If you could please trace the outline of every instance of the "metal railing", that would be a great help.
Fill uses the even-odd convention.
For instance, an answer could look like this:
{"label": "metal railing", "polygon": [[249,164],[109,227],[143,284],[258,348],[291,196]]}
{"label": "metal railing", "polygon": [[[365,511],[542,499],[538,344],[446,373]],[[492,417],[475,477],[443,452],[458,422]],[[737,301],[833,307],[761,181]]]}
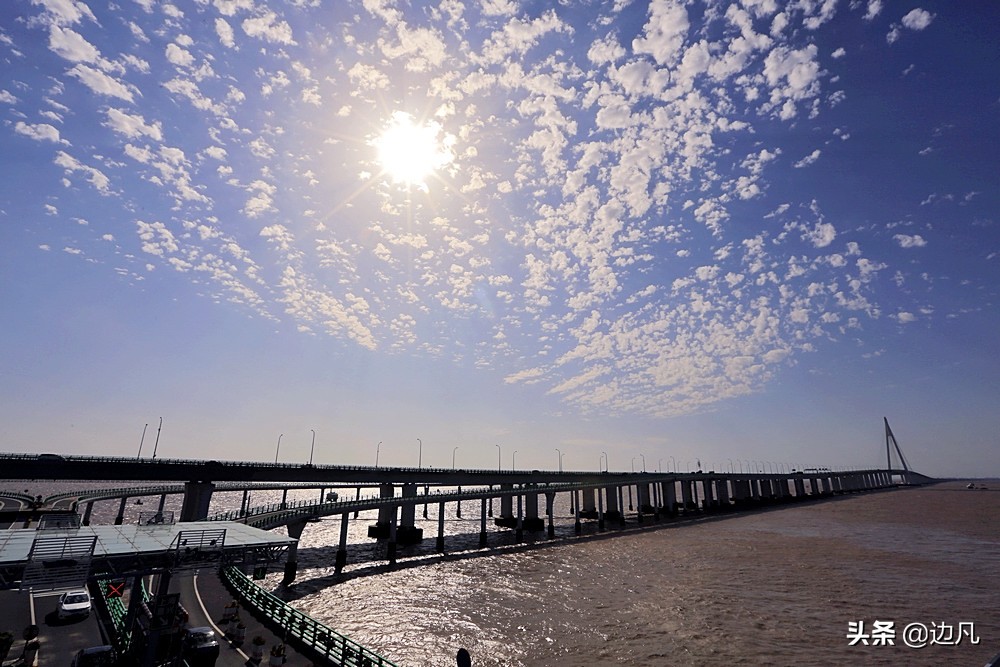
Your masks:
{"label": "metal railing", "polygon": [[282,628],[287,636],[304,643],[308,649],[322,657],[331,664],[341,667],[396,667],[394,663],[353,641],[287,604],[275,596],[256,585],[236,567],[228,566],[222,569],[223,579],[232,586],[243,600]]}

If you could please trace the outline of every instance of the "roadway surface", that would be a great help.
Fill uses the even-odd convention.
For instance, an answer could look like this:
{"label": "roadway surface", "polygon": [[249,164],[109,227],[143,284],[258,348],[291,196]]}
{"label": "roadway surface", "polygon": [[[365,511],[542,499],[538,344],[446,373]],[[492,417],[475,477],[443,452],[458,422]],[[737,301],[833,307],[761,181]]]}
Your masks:
{"label": "roadway surface", "polygon": [[24,649],[23,630],[33,623],[39,627],[39,639],[40,646],[35,663],[38,667],[68,667],[78,649],[105,644],[101,629],[94,612],[84,618],[59,620],[56,609],[59,591],[32,594],[14,590],[0,591],[0,626],[16,635],[7,662],[19,657]]}

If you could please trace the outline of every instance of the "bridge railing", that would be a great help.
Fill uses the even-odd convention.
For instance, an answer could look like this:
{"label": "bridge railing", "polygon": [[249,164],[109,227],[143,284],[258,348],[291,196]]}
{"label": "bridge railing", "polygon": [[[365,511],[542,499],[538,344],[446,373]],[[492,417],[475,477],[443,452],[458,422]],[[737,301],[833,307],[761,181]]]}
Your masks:
{"label": "bridge railing", "polygon": [[394,663],[353,641],[291,606],[255,584],[236,567],[229,566],[222,570],[223,577],[245,602],[282,628],[286,636],[294,637],[330,663],[344,667],[396,667]]}

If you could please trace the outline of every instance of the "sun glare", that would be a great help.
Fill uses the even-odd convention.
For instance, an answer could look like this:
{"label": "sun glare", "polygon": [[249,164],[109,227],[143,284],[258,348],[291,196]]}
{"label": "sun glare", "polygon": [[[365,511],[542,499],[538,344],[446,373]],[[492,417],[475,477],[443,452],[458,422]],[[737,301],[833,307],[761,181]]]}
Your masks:
{"label": "sun glare", "polygon": [[405,112],[395,112],[387,127],[371,144],[377,149],[377,159],[383,170],[394,182],[427,190],[425,179],[434,172],[450,163],[454,157],[451,147],[454,139],[450,137],[438,138],[443,134],[441,126],[433,122],[419,125],[411,115]]}

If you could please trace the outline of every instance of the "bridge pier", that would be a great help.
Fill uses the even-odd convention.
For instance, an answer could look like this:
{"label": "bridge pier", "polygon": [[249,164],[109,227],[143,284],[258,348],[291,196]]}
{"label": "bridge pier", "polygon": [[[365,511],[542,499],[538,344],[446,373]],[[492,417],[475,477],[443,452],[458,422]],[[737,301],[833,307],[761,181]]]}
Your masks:
{"label": "bridge pier", "polygon": [[391,508],[391,515],[389,525],[389,533],[387,545],[387,558],[390,566],[394,566],[397,561],[397,521],[396,512],[397,506],[393,505]]}
{"label": "bridge pier", "polygon": [[[513,496],[508,494],[500,497],[500,516],[494,518],[494,525],[509,528],[516,528],[518,524],[517,520],[513,512]],[[513,491],[513,484],[500,484],[499,486],[501,491]]]}
{"label": "bridge pier", "polygon": [[597,518],[598,515],[596,507],[596,489],[592,488],[582,489],[582,496],[583,508],[581,512],[581,517],[592,519]]}
{"label": "bridge pier", "polygon": [[297,551],[298,541],[306,525],[307,521],[303,519],[285,525],[289,536],[297,541],[288,547],[286,562],[284,568],[284,576],[281,582],[286,585],[294,581],[297,575]]}
{"label": "bridge pier", "polygon": [[523,520],[523,527],[530,532],[538,532],[545,529],[545,524],[539,515],[539,494],[534,491],[529,491],[524,495],[525,505],[525,516]]}
{"label": "bridge pier", "polygon": [[[396,506],[387,504],[379,507],[378,512],[378,518],[375,525],[370,525],[368,529],[369,538],[384,539],[389,537],[390,527],[390,519],[395,522],[396,510]],[[393,498],[395,494],[395,490],[392,484],[385,483],[380,485],[379,489],[380,493],[380,498],[384,499]]]}
{"label": "bridge pier", "polygon": [[[462,518],[461,501],[462,500],[458,500],[456,504],[456,518],[460,519]],[[463,492],[461,486],[457,486],[457,493],[460,494]]]}
{"label": "bridge pier", "polygon": [[[356,502],[360,501],[361,490],[360,486],[356,488],[356,496],[355,500]],[[358,520],[359,514],[359,510],[355,510],[354,514],[354,518]]]}
{"label": "bridge pier", "polygon": [[618,507],[621,508],[619,512],[619,519],[620,525],[624,527],[626,524],[626,517],[624,509],[624,492],[622,486],[618,485],[616,488]]}
{"label": "bridge pier", "polygon": [[114,525],[122,525],[124,520],[124,514],[125,508],[128,498],[127,496],[123,496],[121,499],[117,515],[114,522]]}
{"label": "bridge pier", "polygon": [[445,519],[445,502],[441,501],[438,505],[438,532],[436,544],[436,548],[439,553],[444,553],[445,551],[444,533]]}
{"label": "bridge pier", "polygon": [[211,482],[199,481],[185,482],[183,500],[180,518],[180,522],[200,521],[206,519],[212,495],[215,485]]}
{"label": "bridge pier", "polygon": [[605,489],[600,487],[597,488],[598,514],[598,531],[605,531],[605,522],[604,499]]}
{"label": "bridge pier", "polygon": [[283,510],[287,508],[287,498],[288,488],[282,490],[282,499],[279,507]]}
{"label": "bridge pier", "polygon": [[691,480],[683,479],[681,482],[681,486],[682,506],[686,512],[697,508],[696,507],[692,499],[692,495]]}
{"label": "bridge pier", "polygon": [[676,479],[671,478],[670,480],[661,484],[662,493],[666,509],[669,516],[675,516],[677,512]]}
{"label": "bridge pier", "polygon": [[549,539],[554,539],[555,535],[554,522],[554,508],[555,492],[545,492],[546,506],[546,514],[548,523],[547,530],[547,535]]}
{"label": "bridge pier", "polygon": [[578,535],[582,533],[581,510],[579,499],[577,497],[578,489],[574,489],[571,493],[575,504],[575,510],[574,517],[575,515],[574,532]]}
{"label": "bridge pier", "polygon": [[611,520],[620,519],[620,515],[618,499],[616,487],[612,486],[601,487],[600,492],[606,500],[606,510],[604,516],[606,520]]}
{"label": "bridge pier", "polygon": [[728,510],[730,505],[728,481],[724,479],[717,480],[717,486],[716,488],[719,501],[720,509],[724,510]]}
{"label": "bridge pier", "polygon": [[86,505],[83,518],[82,519],[82,526],[90,526],[90,519],[94,504],[94,501],[89,501]]}
{"label": "bridge pier", "polygon": [[[421,542],[423,538],[423,529],[415,527],[415,516],[416,504],[403,504],[400,508],[400,520],[397,532],[398,542],[404,545],[415,544]],[[402,498],[417,498],[417,486],[414,484],[404,484],[402,487]],[[427,503],[424,504],[426,518],[426,511]]]}
{"label": "bridge pier", "polygon": [[[487,517],[491,515],[492,499],[483,498],[481,501],[481,521],[479,542],[479,546],[483,547],[487,546]],[[489,499],[490,511],[487,508],[488,501]]]}
{"label": "bridge pier", "polygon": [[335,563],[335,572],[340,575],[347,561],[347,544],[350,512],[344,512],[341,517],[340,537]]}
{"label": "bridge pier", "polygon": [[805,490],[804,481],[803,477],[799,476],[793,480],[793,484],[795,491],[795,496],[796,500],[802,500],[805,495]]}
{"label": "bridge pier", "polygon": [[717,510],[717,504],[715,498],[715,479],[706,479],[702,481],[704,501],[704,508],[706,512]]}
{"label": "bridge pier", "polygon": [[[519,543],[523,541],[524,520],[523,513],[523,498],[522,494],[517,494],[517,512],[516,535],[516,541]],[[536,497],[536,513],[537,511],[537,495]]]}

